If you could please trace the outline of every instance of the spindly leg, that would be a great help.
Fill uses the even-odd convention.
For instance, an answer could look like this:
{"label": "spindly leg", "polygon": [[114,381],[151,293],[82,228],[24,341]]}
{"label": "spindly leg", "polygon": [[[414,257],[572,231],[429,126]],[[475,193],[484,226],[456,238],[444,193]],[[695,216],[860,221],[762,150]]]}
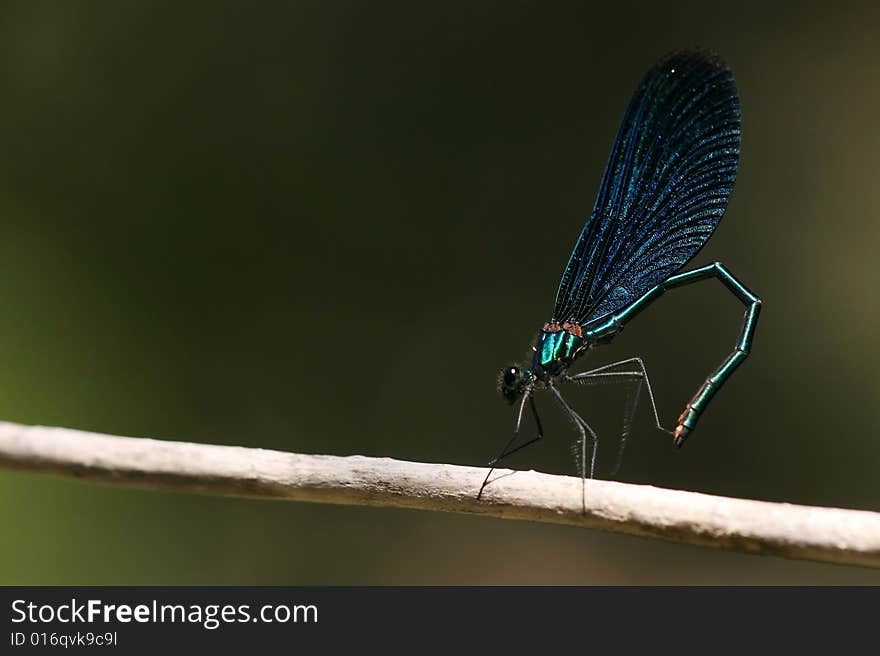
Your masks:
{"label": "spindly leg", "polygon": [[[589,424],[571,408],[558,391],[555,386],[550,385],[549,388],[575,423],[581,435],[581,442],[582,446],[581,453],[580,473],[584,478],[592,478],[594,477],[597,452],[598,436]],[[586,475],[586,436],[588,432],[591,436],[592,450],[591,459],[588,477]]]}
{"label": "spindly leg", "polygon": [[595,466],[597,454],[598,436],[589,424],[568,405],[555,386],[551,385],[548,387],[575,423],[579,431],[581,439],[581,459],[579,465],[582,481],[582,503],[584,510],[586,509],[585,496],[586,462],[586,437],[588,431],[592,439],[592,449],[589,479],[594,477]]}
{"label": "spindly leg", "polygon": [[748,289],[720,262],[715,263],[690,271],[675,275],[650,290],[604,324],[589,332],[595,338],[611,337],[629,321],[667,290],[686,285],[710,278],[718,278],[746,307],[741,333],[734,350],[724,361],[705,381],[680,415],[675,432],[674,444],[678,447],[682,445],[690,432],[694,430],[699,419],[713,397],[735,370],[746,358],[750,351],[761,307],[761,300]]}
{"label": "spindly leg", "polygon": [[506,445],[505,450],[494,459],[488,463],[491,467],[495,465],[505,458],[538,441],[543,438],[543,430],[537,410],[533,395],[529,393],[529,403],[532,414],[536,424],[536,436],[524,443],[508,450],[512,444],[512,440]]}
{"label": "spindly leg", "polygon": [[[564,378],[565,381],[582,384],[617,383],[622,382],[632,384],[631,395],[631,402],[624,415],[624,424],[620,436],[620,442],[617,461],[614,468],[610,474],[612,478],[616,475],[620,468],[627,440],[640,396],[642,383],[646,386],[657,429],[671,435],[674,433],[661,425],[651,384],[643,360],[639,357],[634,357],[608,364],[594,369]],[[625,365],[634,365],[638,370],[616,371],[607,371]]]}
{"label": "spindly leg", "polygon": [[[637,381],[640,383],[643,379],[647,389],[656,426],[661,431],[671,434],[673,432],[661,425],[651,384],[643,360],[639,357],[635,357],[612,363],[584,372],[570,376],[566,376],[563,380],[582,384],[592,382],[624,382]],[[620,371],[608,372],[609,369],[630,364],[636,365],[637,371]]]}
{"label": "spindly leg", "polygon": [[[479,500],[484,489],[488,483],[490,477],[494,470],[496,465],[503,459],[543,438],[543,429],[536,408],[531,390],[524,392],[522,400],[519,405],[513,434],[497,457],[489,462],[490,468],[480,488],[477,498]],[[510,448],[518,437],[520,431],[525,405],[528,400],[536,424],[537,434],[534,438],[514,448]]]}

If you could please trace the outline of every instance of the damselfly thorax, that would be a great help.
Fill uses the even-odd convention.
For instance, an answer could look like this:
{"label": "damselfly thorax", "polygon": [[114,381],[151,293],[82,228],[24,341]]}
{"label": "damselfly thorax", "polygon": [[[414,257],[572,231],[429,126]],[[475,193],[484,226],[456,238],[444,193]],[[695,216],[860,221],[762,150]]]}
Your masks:
{"label": "damselfly thorax", "polygon": [[549,379],[558,376],[568,369],[575,360],[586,351],[588,345],[583,338],[583,332],[579,324],[567,322],[563,324],[556,322],[548,322],[543,327],[533,348],[533,356],[531,366],[531,373],[536,380],[545,382]]}

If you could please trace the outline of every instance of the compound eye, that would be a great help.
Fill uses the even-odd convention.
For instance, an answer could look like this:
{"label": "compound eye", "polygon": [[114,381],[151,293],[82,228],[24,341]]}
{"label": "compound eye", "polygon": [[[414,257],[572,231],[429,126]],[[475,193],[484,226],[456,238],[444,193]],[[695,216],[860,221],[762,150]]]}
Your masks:
{"label": "compound eye", "polygon": [[503,375],[503,382],[508,386],[512,386],[516,383],[519,376],[520,371],[518,367],[510,367],[505,369]]}

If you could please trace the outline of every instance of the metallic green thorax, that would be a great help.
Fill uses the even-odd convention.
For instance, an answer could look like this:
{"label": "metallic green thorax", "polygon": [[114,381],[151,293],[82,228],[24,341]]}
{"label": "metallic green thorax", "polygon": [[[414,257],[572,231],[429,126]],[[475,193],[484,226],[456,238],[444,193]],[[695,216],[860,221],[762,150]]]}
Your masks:
{"label": "metallic green thorax", "polygon": [[532,362],[531,371],[538,379],[543,380],[559,374],[571,364],[579,353],[585,346],[585,340],[565,330],[548,331],[542,330],[534,347],[534,354]]}

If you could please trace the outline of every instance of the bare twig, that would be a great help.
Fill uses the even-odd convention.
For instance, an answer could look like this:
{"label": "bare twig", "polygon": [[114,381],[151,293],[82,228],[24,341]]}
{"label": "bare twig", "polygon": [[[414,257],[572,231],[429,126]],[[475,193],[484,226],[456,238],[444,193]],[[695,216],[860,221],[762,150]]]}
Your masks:
{"label": "bare twig", "polygon": [[488,516],[583,526],[745,552],[847,564],[880,567],[880,513],[738,499],[599,480],[588,481],[583,509],[580,478],[542,474],[532,471],[498,470],[479,502],[475,496],[487,470],[482,468],[407,462],[384,458],[306,455],[257,449],[111,436],[61,428],[29,426],[0,422],[0,467],[57,474],[113,484],[234,496],[357,505],[385,506],[481,514]]}

